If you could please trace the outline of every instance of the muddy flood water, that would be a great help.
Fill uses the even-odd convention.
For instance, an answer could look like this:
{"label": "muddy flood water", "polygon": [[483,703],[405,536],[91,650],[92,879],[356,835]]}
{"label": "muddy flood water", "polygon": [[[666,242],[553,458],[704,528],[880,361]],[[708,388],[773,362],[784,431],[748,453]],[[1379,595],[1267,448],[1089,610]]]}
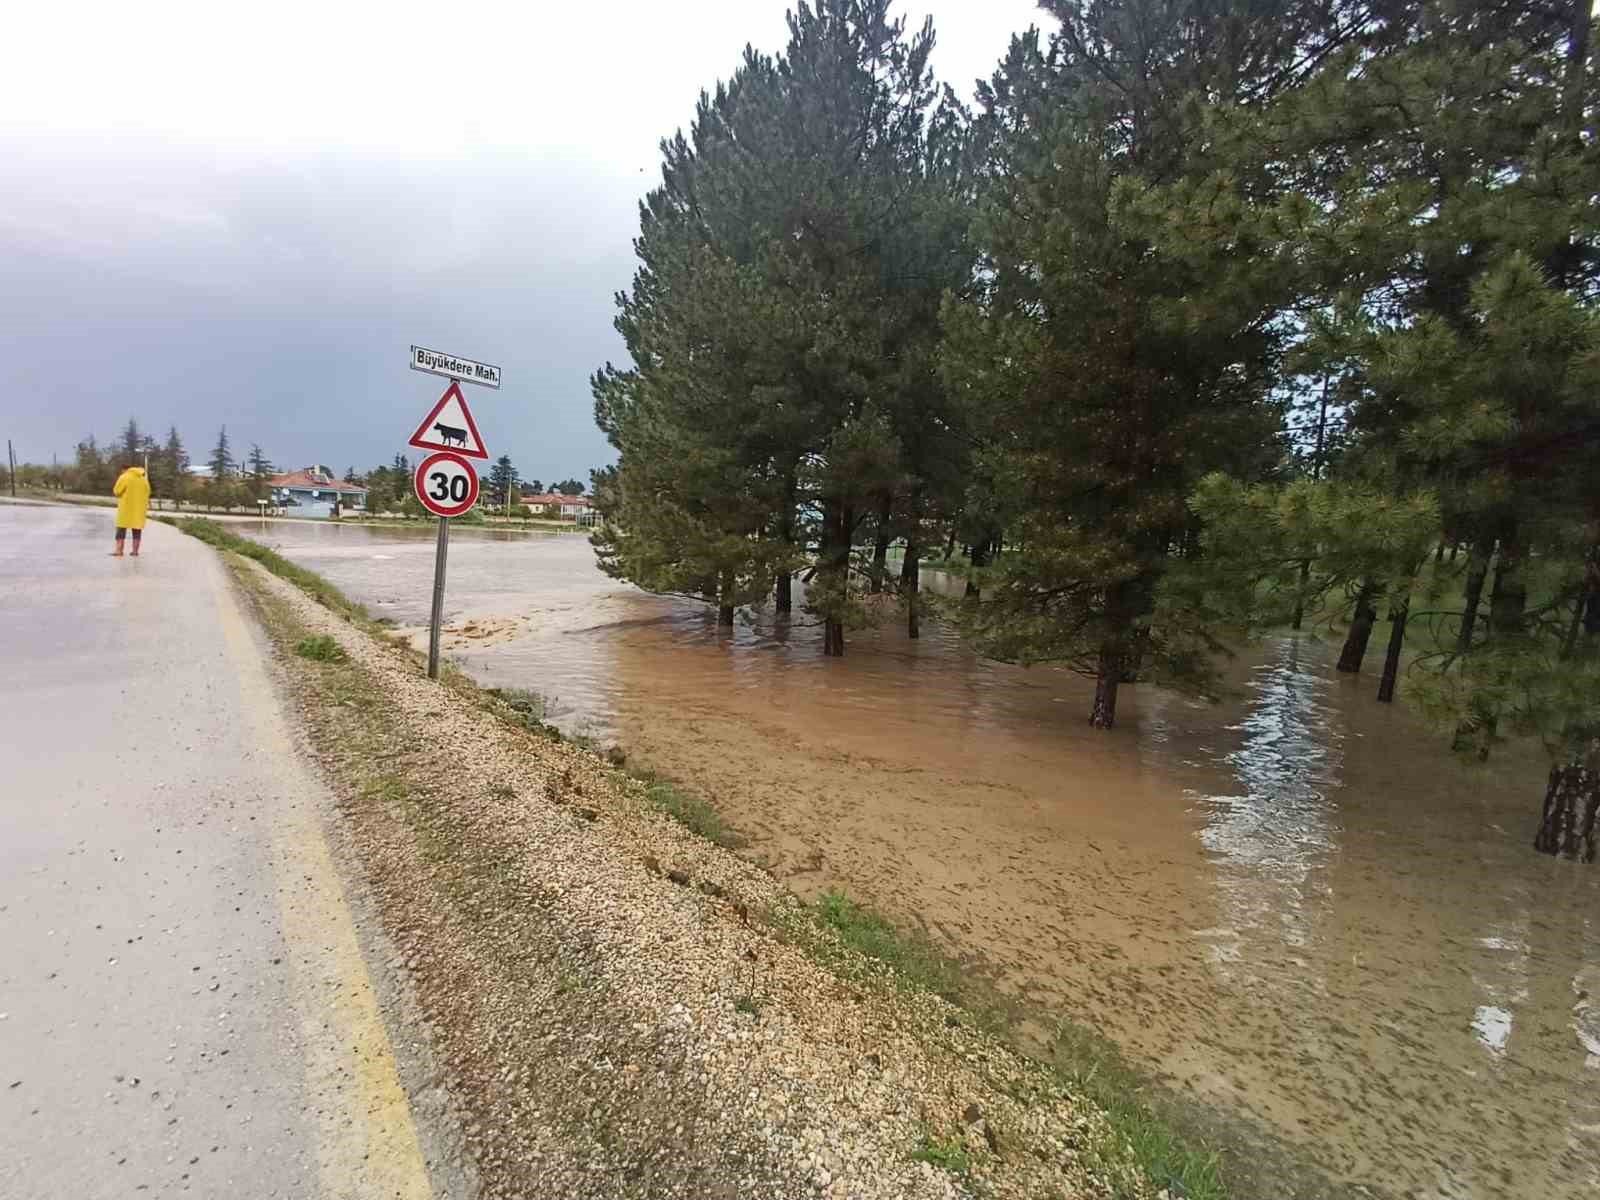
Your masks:
{"label": "muddy flood water", "polygon": [[[1600,868],[1552,861],[1529,850],[1545,769],[1536,753],[1508,754],[1481,770],[1460,766],[1407,709],[1373,703],[1374,679],[1337,677],[1328,645],[1312,637],[1271,638],[1232,664],[1233,697],[1213,707],[1145,687],[1124,690],[1116,733],[1087,729],[1088,685],[1066,671],[998,665],[976,658],[932,621],[914,643],[895,625],[854,635],[843,662],[821,658],[821,629],[762,616],[722,637],[700,606],[646,595],[601,575],[584,538],[456,530],[451,540],[446,651],[484,685],[529,688],[553,698],[555,723],[603,738],[712,798],[757,856],[805,896],[835,884],[993,966],[1004,987],[1110,1035],[1133,1060],[1177,1089],[1279,1136],[1356,1195],[1467,1198],[1600,1196]],[[432,532],[283,523],[247,530],[406,627],[425,621],[433,554]]]}

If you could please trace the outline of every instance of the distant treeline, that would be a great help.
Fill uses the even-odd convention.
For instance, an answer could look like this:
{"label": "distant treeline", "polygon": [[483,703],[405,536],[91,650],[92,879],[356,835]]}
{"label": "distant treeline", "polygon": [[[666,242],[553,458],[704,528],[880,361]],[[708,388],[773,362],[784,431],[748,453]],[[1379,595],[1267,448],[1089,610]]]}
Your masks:
{"label": "distant treeline", "polygon": [[[287,468],[275,465],[258,444],[251,444],[242,461],[236,459],[226,426],[221,427],[201,470],[196,472],[180,432],[172,425],[162,441],[147,433],[135,416],[113,437],[103,443],[90,434],[77,443],[71,464],[18,463],[16,484],[19,488],[106,495],[122,470],[133,465],[147,466],[156,499],[214,509],[251,507],[269,495],[271,478]],[[361,472],[351,465],[342,476],[342,481],[367,488],[369,511],[421,516],[427,515],[415,498],[412,476],[415,464],[402,452],[389,463]],[[541,494],[546,489],[540,480],[521,481],[509,456],[501,456],[485,480],[484,503],[503,507],[507,485],[523,494]],[[586,486],[574,477],[552,485],[552,491],[574,496],[583,494]],[[0,487],[9,488],[8,464],[0,461]]]}

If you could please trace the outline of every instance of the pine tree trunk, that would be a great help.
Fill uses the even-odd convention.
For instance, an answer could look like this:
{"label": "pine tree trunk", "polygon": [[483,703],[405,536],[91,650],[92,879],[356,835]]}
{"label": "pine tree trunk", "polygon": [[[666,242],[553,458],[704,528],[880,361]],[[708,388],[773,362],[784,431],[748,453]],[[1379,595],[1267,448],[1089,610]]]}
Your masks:
{"label": "pine tree trunk", "polygon": [[1526,582],[1523,570],[1526,551],[1514,529],[1512,534],[1501,541],[1499,559],[1496,565],[1490,601],[1490,627],[1493,634],[1503,636],[1521,633],[1526,606]]}
{"label": "pine tree trunk", "polygon": [[1102,645],[1097,665],[1096,689],[1090,719],[1090,727],[1105,730],[1114,728],[1118,691],[1123,671],[1122,659],[1114,643],[1108,641]]}
{"label": "pine tree trunk", "polygon": [[722,576],[719,585],[718,625],[720,629],[731,629],[734,624],[735,607],[734,600],[736,581],[732,571],[725,571]]}
{"label": "pine tree trunk", "polygon": [[[797,484],[794,470],[785,473],[784,509],[779,521],[779,534],[785,544],[792,546],[794,541],[794,518]],[[787,617],[792,614],[792,574],[786,570],[777,575],[774,588],[775,612],[778,616]]]}
{"label": "pine tree trunk", "polygon": [[1311,559],[1304,559],[1301,563],[1300,571],[1299,590],[1292,616],[1291,628],[1298,632],[1302,627],[1304,612],[1304,591],[1309,578],[1311,563]]}
{"label": "pine tree trunk", "polygon": [[947,563],[953,557],[956,546],[957,534],[955,526],[952,525],[948,534],[944,556]]}
{"label": "pine tree trunk", "polygon": [[828,657],[844,657],[844,630],[841,622],[833,618],[826,618],[825,623],[825,632],[824,655]]}
{"label": "pine tree trunk", "polygon": [[1575,858],[1585,862],[1594,862],[1596,855],[1596,825],[1600,807],[1600,772],[1589,768],[1580,757],[1563,766],[1551,767],[1540,826],[1534,841],[1534,849],[1541,853]]}
{"label": "pine tree trunk", "polygon": [[1446,546],[1446,541],[1442,537],[1436,548],[1434,559],[1436,565],[1443,562]]}
{"label": "pine tree trunk", "polygon": [[915,542],[908,538],[905,551],[905,557],[902,565],[900,586],[907,603],[907,627],[908,637],[912,639],[920,639],[920,616],[919,612],[920,590],[920,549]]}
{"label": "pine tree trunk", "polygon": [[870,589],[872,594],[883,594],[887,572],[887,554],[890,542],[891,498],[886,496],[881,502],[878,514],[878,527],[876,533]]}
{"label": "pine tree trunk", "polygon": [[[852,521],[852,514],[848,508],[835,501],[830,501],[826,508],[824,519],[826,534],[824,565],[829,577],[830,590],[837,588],[839,595],[839,603],[843,603],[848,594]],[[824,655],[828,657],[842,657],[845,652],[844,626],[838,614],[825,615]]]}
{"label": "pine tree trunk", "polygon": [[1377,615],[1372,599],[1376,586],[1369,581],[1363,584],[1356,601],[1355,610],[1346,641],[1337,664],[1337,670],[1346,673],[1359,673]]}
{"label": "pine tree trunk", "polygon": [[987,565],[989,544],[986,538],[973,543],[971,548],[969,573],[964,595],[966,599],[976,600],[981,598],[981,588],[974,576],[975,572]]}
{"label": "pine tree trunk", "polygon": [[1493,550],[1493,541],[1480,541],[1473,544],[1464,587],[1464,609],[1456,649],[1458,655],[1465,654],[1470,651],[1475,629],[1489,558]]}
{"label": "pine tree trunk", "polygon": [[1559,657],[1563,660],[1569,659],[1576,648],[1579,634],[1583,626],[1583,619],[1586,603],[1586,596],[1580,594],[1574,604],[1573,613],[1563,640],[1561,651]]}
{"label": "pine tree trunk", "polygon": [[1391,607],[1389,617],[1391,629],[1384,666],[1377,695],[1378,701],[1386,703],[1393,702],[1409,610],[1409,598]]}

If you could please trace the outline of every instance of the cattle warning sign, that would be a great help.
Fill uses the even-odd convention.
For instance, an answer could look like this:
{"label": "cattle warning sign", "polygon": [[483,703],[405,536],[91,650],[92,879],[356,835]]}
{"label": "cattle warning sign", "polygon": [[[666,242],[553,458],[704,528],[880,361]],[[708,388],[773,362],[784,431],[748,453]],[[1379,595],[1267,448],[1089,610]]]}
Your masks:
{"label": "cattle warning sign", "polygon": [[458,383],[453,380],[437,403],[417,428],[407,443],[414,448],[430,451],[448,451],[470,458],[487,459],[489,455],[484,445]]}

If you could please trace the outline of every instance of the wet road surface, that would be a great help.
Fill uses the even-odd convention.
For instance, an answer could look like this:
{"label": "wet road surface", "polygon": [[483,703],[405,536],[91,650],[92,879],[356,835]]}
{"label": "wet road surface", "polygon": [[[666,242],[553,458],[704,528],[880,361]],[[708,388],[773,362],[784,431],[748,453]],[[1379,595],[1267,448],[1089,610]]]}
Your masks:
{"label": "wet road surface", "polygon": [[12,1200],[191,1194],[209,1197],[428,1197],[434,1195],[349,908],[318,819],[329,799],[296,753],[269,677],[260,637],[212,551],[166,527],[150,527],[141,559],[111,559],[111,515],[105,510],[0,506],[0,1082],[0,1195]]}

